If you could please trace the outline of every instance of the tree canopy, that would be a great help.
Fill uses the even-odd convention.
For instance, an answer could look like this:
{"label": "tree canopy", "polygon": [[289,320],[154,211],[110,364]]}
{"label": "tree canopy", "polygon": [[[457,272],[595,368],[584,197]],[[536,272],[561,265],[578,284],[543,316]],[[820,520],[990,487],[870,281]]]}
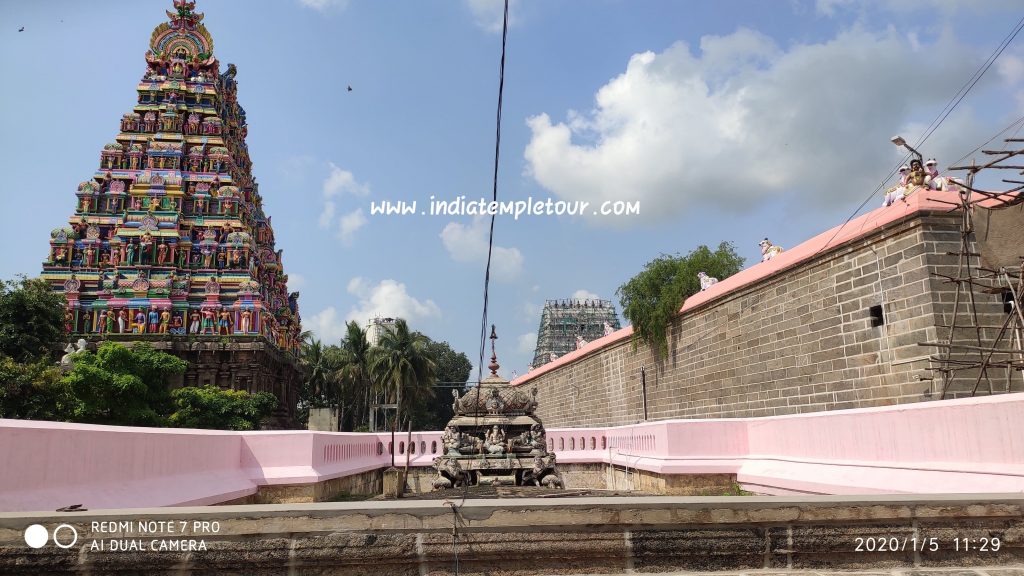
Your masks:
{"label": "tree canopy", "polygon": [[732,243],[722,242],[714,252],[703,244],[685,256],[663,254],[645,265],[641,272],[619,287],[617,291],[624,316],[632,323],[634,347],[638,341],[646,342],[659,357],[668,353],[668,327],[673,317],[677,314],[688,297],[700,291],[700,284],[697,274],[702,271],[715,278],[724,279],[740,271],[745,260],[738,255]]}
{"label": "tree canopy", "polygon": [[398,404],[396,418],[398,423],[404,423],[411,412],[411,407],[424,402],[434,396],[434,383],[436,379],[436,364],[426,350],[429,339],[419,333],[410,331],[405,319],[397,319],[392,329],[382,331],[378,348],[374,353],[369,368],[378,391],[388,398],[388,402]]}
{"label": "tree canopy", "polygon": [[0,281],[0,355],[5,355],[20,363],[28,363],[53,356],[64,336],[63,315],[65,300],[63,296],[53,291],[45,280],[22,277],[18,280]]}
{"label": "tree canopy", "polygon": [[426,353],[435,361],[436,379],[433,396],[424,402],[412,407],[411,416],[414,428],[418,430],[442,430],[453,416],[450,390],[455,389],[463,392],[472,370],[472,364],[466,354],[456,351],[445,341],[438,342],[428,338],[425,348]]}
{"label": "tree canopy", "polygon": [[338,348],[336,355],[331,355],[331,365],[336,367],[337,397],[346,401],[342,406],[348,405],[348,411],[339,412],[339,427],[343,424],[346,417],[352,422],[351,428],[355,429],[368,423],[372,389],[372,382],[370,366],[373,360],[374,350],[369,343],[366,332],[354,321],[349,321],[346,325],[346,334]]}
{"label": "tree canopy", "polygon": [[86,423],[146,426],[160,426],[172,407],[167,378],[184,372],[187,366],[186,362],[172,355],[155,350],[147,343],[138,343],[130,348],[113,342],[104,342],[96,352],[86,351],[76,353],[73,357],[73,367],[60,382],[64,389],[62,413],[68,420]]}
{"label": "tree canopy", "polygon": [[[325,345],[316,339],[308,338],[302,348],[302,363],[305,375],[300,391],[299,414],[307,414],[310,407],[333,407],[338,410],[339,426],[342,430],[368,430],[372,406],[375,402],[394,403],[401,388],[401,427],[411,420],[417,429],[441,429],[452,416],[450,394],[451,387],[464,388],[473,366],[464,353],[454,351],[448,343],[434,341],[421,333],[410,330],[406,322],[400,320],[383,332],[378,346],[370,346],[366,332],[355,322],[348,322],[345,335],[338,345]],[[387,420],[378,422],[381,427],[390,427],[394,414],[383,414]]]}
{"label": "tree canopy", "polygon": [[250,430],[257,429],[261,421],[270,415],[278,404],[278,400],[273,394],[266,392],[249,393],[241,390],[223,390],[214,386],[203,387],[183,387],[170,392],[176,408],[169,418],[169,422],[175,427],[213,429]]}

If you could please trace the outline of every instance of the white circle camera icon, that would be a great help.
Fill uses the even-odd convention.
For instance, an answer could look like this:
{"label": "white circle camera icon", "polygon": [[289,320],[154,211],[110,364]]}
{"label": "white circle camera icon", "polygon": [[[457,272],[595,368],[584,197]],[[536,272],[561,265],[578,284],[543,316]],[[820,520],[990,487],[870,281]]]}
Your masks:
{"label": "white circle camera icon", "polygon": [[47,529],[43,526],[39,524],[34,524],[26,528],[24,535],[26,544],[31,548],[38,549],[46,545],[49,539],[49,534]]}
{"label": "white circle camera icon", "polygon": [[[53,532],[53,540],[55,545],[60,548],[65,549],[71,548],[73,546],[77,543],[78,535],[77,530],[72,526],[68,524],[61,524],[55,528]],[[62,529],[66,529],[71,532],[70,542],[65,544],[58,540],[58,534]]]}

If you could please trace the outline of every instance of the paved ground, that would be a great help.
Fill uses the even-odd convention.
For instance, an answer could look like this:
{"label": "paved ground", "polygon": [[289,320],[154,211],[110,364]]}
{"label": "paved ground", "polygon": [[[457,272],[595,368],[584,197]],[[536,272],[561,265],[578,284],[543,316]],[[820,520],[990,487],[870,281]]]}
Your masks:
{"label": "paved ground", "polygon": [[[648,576],[1024,576],[1024,564],[1014,565],[972,568],[945,567],[941,568],[904,568],[888,570],[843,571],[811,570],[751,570],[736,572],[682,572],[660,573],[644,573]],[[621,574],[592,574],[587,576],[624,576]]]}

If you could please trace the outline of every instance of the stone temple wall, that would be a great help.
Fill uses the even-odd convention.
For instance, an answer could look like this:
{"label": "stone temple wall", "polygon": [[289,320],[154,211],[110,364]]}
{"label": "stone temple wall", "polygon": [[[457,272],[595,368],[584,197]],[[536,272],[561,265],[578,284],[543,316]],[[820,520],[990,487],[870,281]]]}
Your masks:
{"label": "stone temple wall", "polygon": [[[956,288],[929,274],[936,269],[953,276],[959,247],[959,217],[936,210],[921,210],[891,220],[859,236],[800,261],[685,310],[670,324],[668,356],[659,362],[643,342],[634,350],[629,337],[607,338],[544,370],[534,370],[513,383],[539,388],[540,415],[548,427],[616,426],[645,420],[645,392],[647,420],[763,416],[908,403],[940,398],[940,385],[930,379],[928,356],[937,351],[917,344],[945,340]],[[1000,295],[976,294],[980,325],[1001,325],[1004,306]],[[1024,390],[1021,373],[1003,374],[992,375],[994,393]],[[961,374],[946,394],[947,399],[971,394],[976,375]],[[965,306],[957,324],[966,324]],[[989,393],[986,381],[977,392]]]}

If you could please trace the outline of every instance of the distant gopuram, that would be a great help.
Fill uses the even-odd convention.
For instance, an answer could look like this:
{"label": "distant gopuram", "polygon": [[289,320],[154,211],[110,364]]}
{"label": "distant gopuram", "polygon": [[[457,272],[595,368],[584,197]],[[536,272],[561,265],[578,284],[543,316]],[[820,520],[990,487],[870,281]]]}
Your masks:
{"label": "distant gopuram", "polygon": [[73,338],[84,336],[90,340],[145,341],[188,360],[189,370],[179,384],[274,392],[281,402],[273,425],[288,428],[292,423],[298,374],[296,359],[301,331],[297,292],[289,293],[280,250],[275,249],[274,233],[252,173],[246,142],[246,115],[236,98],[235,64],[221,72],[211,38],[193,1],[174,0],[169,22],[158,25],[151,37],[145,74],[138,86],[138,104],[121,118],[119,134],[100,153],[98,171],[78,186],[75,211],[67,225],[53,229],[42,276],[67,297],[66,329]]}
{"label": "distant gopuram", "polygon": [[621,328],[615,308],[611,301],[598,299],[565,299],[546,301],[542,313],[532,368],[536,368],[570,352],[590,342]]}

